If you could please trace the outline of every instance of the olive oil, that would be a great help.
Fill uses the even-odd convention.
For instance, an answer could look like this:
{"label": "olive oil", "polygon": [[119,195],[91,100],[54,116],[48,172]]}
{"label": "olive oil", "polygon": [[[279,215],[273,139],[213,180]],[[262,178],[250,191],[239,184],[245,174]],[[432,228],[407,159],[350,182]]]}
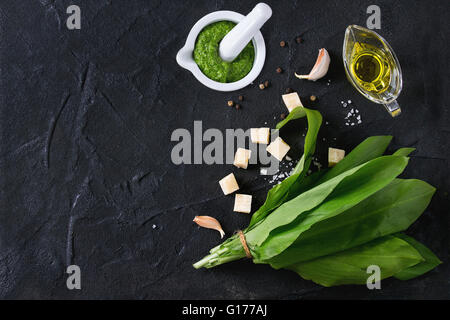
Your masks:
{"label": "olive oil", "polygon": [[372,45],[356,42],[352,51],[350,63],[350,69],[355,79],[361,87],[362,87],[367,91],[369,95],[372,95],[378,98],[380,94],[387,90],[389,88],[391,77],[391,70],[393,67],[394,61],[381,49]]}
{"label": "olive oil", "polygon": [[346,30],[344,39],[342,56],[347,77],[350,82],[363,96],[376,103],[384,105],[387,111],[394,117],[401,113],[401,109],[396,100],[402,89],[402,75],[400,65],[394,52],[388,43],[380,35],[373,31],[356,25],[350,25]]}

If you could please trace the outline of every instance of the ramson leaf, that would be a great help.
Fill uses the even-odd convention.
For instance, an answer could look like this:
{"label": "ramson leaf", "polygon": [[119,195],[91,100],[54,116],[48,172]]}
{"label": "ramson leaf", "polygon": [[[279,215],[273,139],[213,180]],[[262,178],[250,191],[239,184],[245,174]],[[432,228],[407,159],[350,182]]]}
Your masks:
{"label": "ramson leaf", "polygon": [[392,140],[392,136],[373,136],[366,139],[357,146],[346,156],[331,169],[319,180],[318,184],[322,183],[346,171],[366,162],[374,159],[383,155],[388,146]]}
{"label": "ramson leaf", "polygon": [[[314,223],[330,218],[347,210],[387,185],[404,170],[408,161],[407,157],[383,156],[368,162],[353,169],[348,170],[336,177],[314,188],[303,193],[292,200],[285,203],[255,228],[246,233],[247,242],[252,246],[259,247],[256,260],[267,260],[279,254],[292,244],[302,232],[307,231]],[[323,201],[328,197],[327,201]],[[307,214],[303,214],[310,210]]]}
{"label": "ramson leaf", "polygon": [[302,107],[297,107],[292,110],[287,117],[276,125],[276,129],[280,129],[281,128],[286,124],[292,120],[298,119],[304,117],[306,114],[306,108]]}
{"label": "ramson leaf", "polygon": [[397,237],[407,242],[417,250],[423,258],[424,260],[423,262],[402,270],[394,275],[394,277],[403,280],[408,280],[419,276],[433,269],[437,266],[442,263],[436,255],[432,251],[422,244],[414,239],[404,234],[400,233],[395,235]]}
{"label": "ramson leaf", "polygon": [[293,175],[297,174],[301,174],[301,177],[305,176],[309,167],[311,160],[312,156],[315,151],[317,136],[322,123],[322,117],[319,111],[303,108],[306,113],[308,121],[308,130],[305,138],[304,147],[304,151],[303,155],[297,164],[293,171]]}
{"label": "ramson leaf", "polygon": [[[258,222],[283,203],[293,183],[298,180],[303,179],[310,166],[311,158],[315,151],[315,144],[322,121],[322,115],[317,111],[305,108],[301,108],[304,113],[307,117],[308,125],[308,131],[305,138],[304,149],[304,153],[291,175],[281,183],[269,190],[265,203],[253,214],[248,229],[250,229]],[[301,109],[299,107],[293,110]]]}
{"label": "ramson leaf", "polygon": [[414,151],[415,151],[415,148],[401,148],[397,150],[393,155],[402,156],[407,156]]}
{"label": "ramson leaf", "polygon": [[348,284],[366,284],[368,279],[371,274],[366,271],[369,266],[378,266],[380,269],[380,280],[390,277],[405,269],[416,265],[423,261],[422,257],[416,249],[407,242],[399,238],[390,235],[372,241],[357,247],[312,260],[292,265],[286,268],[296,272],[303,278],[327,287],[332,286]]}
{"label": "ramson leaf", "polygon": [[409,180],[396,179],[387,186],[343,213],[329,219],[317,223],[299,236],[293,244],[280,254],[268,261],[273,268],[281,268],[296,263],[313,259],[357,246],[383,236],[406,230],[422,213],[429,203],[436,189],[423,181],[413,179]]}
{"label": "ramson leaf", "polygon": [[314,174],[308,179],[299,179],[294,182],[291,187],[288,195],[285,201],[289,201],[305,191],[326,181],[336,176],[345,171],[353,168],[368,161],[372,160],[383,155],[393,136],[374,136],[366,139],[356,147],[335,166],[329,169],[322,170]]}

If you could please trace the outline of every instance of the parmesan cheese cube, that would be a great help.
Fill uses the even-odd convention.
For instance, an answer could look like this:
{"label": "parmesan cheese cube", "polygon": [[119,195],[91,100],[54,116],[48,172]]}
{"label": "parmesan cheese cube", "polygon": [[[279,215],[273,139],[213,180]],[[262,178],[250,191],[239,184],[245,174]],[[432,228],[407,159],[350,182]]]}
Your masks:
{"label": "parmesan cheese cube", "polygon": [[267,144],[269,143],[270,128],[264,127],[262,128],[251,128],[250,130],[250,134],[252,143]]}
{"label": "parmesan cheese cube", "polygon": [[241,194],[236,194],[235,196],[235,200],[234,209],[233,211],[237,212],[246,213],[250,213],[251,211],[251,207],[252,197],[251,195]]}
{"label": "parmesan cheese cube", "polygon": [[237,182],[233,173],[231,173],[219,181],[219,183],[225,195],[227,195],[239,189]]}
{"label": "parmesan cheese cube", "polygon": [[297,92],[295,92],[291,93],[282,95],[283,102],[284,102],[286,106],[290,113],[294,108],[300,107],[303,107],[302,103],[299,97]]}
{"label": "parmesan cheese cube", "polygon": [[266,149],[270,154],[280,161],[282,161],[282,160],[289,150],[290,146],[283,141],[279,136],[275,140],[270,143]]}
{"label": "parmesan cheese cube", "polygon": [[336,164],[344,158],[345,154],[345,150],[338,149],[334,148],[329,148],[328,153],[328,166],[331,167],[335,166]]}
{"label": "parmesan cheese cube", "polygon": [[247,169],[250,156],[251,156],[251,150],[246,149],[242,148],[238,148],[235,154],[235,156],[233,164],[237,167],[245,169]]}

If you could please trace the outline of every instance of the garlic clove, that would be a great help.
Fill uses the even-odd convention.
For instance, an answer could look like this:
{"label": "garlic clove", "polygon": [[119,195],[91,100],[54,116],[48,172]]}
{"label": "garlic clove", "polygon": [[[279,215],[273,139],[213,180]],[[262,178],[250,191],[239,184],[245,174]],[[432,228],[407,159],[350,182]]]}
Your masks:
{"label": "garlic clove", "polygon": [[319,53],[316,62],[312,69],[308,75],[299,75],[295,72],[295,76],[300,79],[306,79],[310,80],[315,81],[325,76],[328,70],[330,62],[330,57],[326,49],[322,47],[319,51]]}
{"label": "garlic clove", "polygon": [[209,216],[197,216],[192,220],[197,224],[202,227],[217,230],[220,234],[222,239],[224,237],[225,233],[217,219],[214,218]]}

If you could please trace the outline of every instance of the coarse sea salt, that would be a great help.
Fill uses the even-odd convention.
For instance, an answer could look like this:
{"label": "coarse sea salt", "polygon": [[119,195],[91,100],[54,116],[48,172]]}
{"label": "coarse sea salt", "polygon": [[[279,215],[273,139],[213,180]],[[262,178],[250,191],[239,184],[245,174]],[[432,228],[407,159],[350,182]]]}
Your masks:
{"label": "coarse sea salt", "polygon": [[[286,157],[286,161],[284,161],[280,162],[279,168],[277,173],[271,176],[267,181],[271,184],[278,184],[282,182],[285,179],[290,176],[294,169],[296,162],[290,158]],[[265,173],[264,175],[267,175],[267,169],[263,168],[260,170],[262,175],[263,175],[263,169]]]}
{"label": "coarse sea salt", "polygon": [[361,115],[358,113],[360,113],[358,109],[353,106],[352,101],[348,99],[346,102],[342,101],[341,102],[342,107],[345,108],[349,107],[351,108],[344,119],[345,119],[345,125],[348,126],[354,126],[362,123]]}

